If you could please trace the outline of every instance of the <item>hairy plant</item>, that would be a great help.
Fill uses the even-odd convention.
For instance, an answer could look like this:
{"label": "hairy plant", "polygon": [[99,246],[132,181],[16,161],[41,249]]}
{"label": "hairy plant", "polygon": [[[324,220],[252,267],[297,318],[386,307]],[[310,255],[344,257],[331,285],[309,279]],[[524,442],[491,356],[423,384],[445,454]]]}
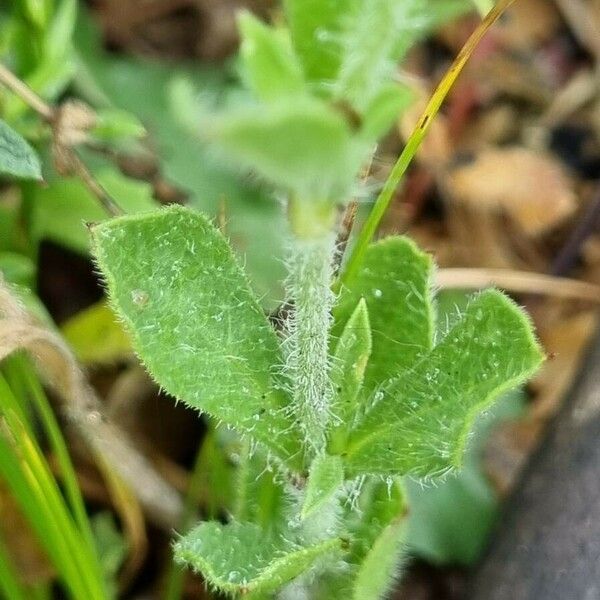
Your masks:
{"label": "hairy plant", "polygon": [[173,396],[241,434],[244,451],[235,454],[239,479],[228,522],[205,521],[175,543],[176,559],[200,571],[210,587],[233,597],[330,598],[378,599],[387,593],[401,563],[406,506],[401,481],[405,475],[433,480],[459,467],[473,422],[503,392],[526,381],[543,359],[526,315],[502,293],[492,290],[477,294],[436,340],[432,260],[405,237],[392,237],[368,246],[354,275],[344,279],[337,295],[332,292],[339,209],[356,189],[360,169],[407,101],[408,91],[392,80],[393,68],[419,33],[461,8],[463,3],[377,0],[285,1],[286,26],[270,27],[243,13],[239,20],[242,42],[239,67],[252,100],[209,119],[204,126],[215,147],[245,170],[251,170],[270,183],[283,199],[290,228],[285,324],[277,332],[268,321],[225,237],[202,215],[180,207],[110,220],[92,228],[94,251],[113,304],[132,335],[134,347],[157,382]]}
{"label": "hairy plant", "polygon": [[[430,28],[465,9],[466,2],[458,0],[284,0],[285,23],[270,27],[245,12],[240,18],[241,49],[238,68],[246,89],[245,100],[203,121],[202,130],[214,149],[230,162],[264,180],[281,199],[287,218],[286,296],[277,327],[268,319],[249,279],[223,233],[204,214],[178,206],[114,218],[91,227],[93,250],[113,307],[131,335],[134,348],[155,381],[175,398],[209,416],[219,427],[208,440],[234,464],[225,521],[207,520],[175,542],[175,559],[201,573],[210,588],[235,598],[291,598],[375,600],[386,596],[402,564],[407,507],[402,478],[433,480],[459,469],[473,422],[505,391],[523,383],[544,360],[527,316],[507,297],[494,289],[475,294],[440,334],[433,285],[434,262],[409,239],[395,236],[370,244],[379,218],[447,91],[477,40],[502,10],[495,8],[435,94],[376,205],[348,257],[336,245],[341,211],[359,188],[360,174],[376,146],[410,100],[410,91],[394,79],[395,66],[416,39]],[[0,171],[15,177],[39,178],[39,167],[24,140],[1,123],[0,134],[23,158],[11,163],[0,156]],[[341,258],[342,274],[334,275]]]}

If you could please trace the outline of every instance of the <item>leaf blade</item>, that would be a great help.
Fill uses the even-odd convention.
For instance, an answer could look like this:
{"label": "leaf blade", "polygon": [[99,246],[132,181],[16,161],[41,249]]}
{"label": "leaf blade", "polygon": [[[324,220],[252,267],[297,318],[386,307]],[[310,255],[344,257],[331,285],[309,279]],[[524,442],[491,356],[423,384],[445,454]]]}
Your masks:
{"label": "leaf blade", "polygon": [[246,81],[257,97],[265,101],[274,100],[283,96],[290,96],[304,93],[304,82],[302,69],[293,51],[289,38],[284,30],[277,30],[264,24],[249,12],[242,12],[238,18],[238,26],[242,37],[240,51],[244,76]]}
{"label": "leaf blade", "polygon": [[41,180],[42,178],[40,161],[35,152],[22,136],[9,126],[4,120],[0,119],[0,176],[7,176],[25,179]]}
{"label": "leaf blade", "polygon": [[164,389],[190,406],[207,413],[263,443],[281,459],[294,463],[299,454],[299,438],[286,408],[287,399],[273,371],[281,360],[277,337],[267,321],[225,239],[202,214],[178,207],[173,207],[152,213],[123,217],[96,225],[92,232],[96,259],[106,279],[113,306],[132,334],[133,345],[152,375]]}
{"label": "leaf blade", "polygon": [[341,487],[344,481],[343,464],[341,457],[329,455],[324,453],[317,455],[311,464],[305,498],[301,511],[301,518],[304,519],[313,514],[316,510],[324,505],[328,500],[332,498]]}
{"label": "leaf blade", "polygon": [[534,373],[543,360],[543,354],[535,338],[528,318],[511,300],[496,290],[489,290],[476,296],[467,308],[463,317],[434,349],[411,369],[383,388],[372,409],[351,436],[346,465],[349,474],[364,473],[433,476],[459,466],[474,418],[502,393],[517,386]]}
{"label": "leaf blade", "polygon": [[195,569],[201,572],[211,586],[223,592],[231,594],[246,594],[250,593],[265,594],[271,593],[309,568],[318,557],[337,551],[342,544],[338,538],[327,539],[309,546],[302,546],[282,537],[268,538],[259,526],[249,523],[232,522],[226,525],[215,522],[206,522],[201,524],[189,534],[176,543],[175,548],[176,559],[189,564]]}
{"label": "leaf blade", "polygon": [[407,238],[392,236],[370,246],[365,256],[363,267],[357,277],[342,290],[338,304],[334,311],[335,320],[334,335],[340,335],[341,326],[346,323],[359,300],[363,298],[367,305],[372,334],[372,352],[365,374],[364,389],[369,392],[412,365],[421,356],[431,349],[433,339],[434,319],[431,280],[433,269],[432,259]]}

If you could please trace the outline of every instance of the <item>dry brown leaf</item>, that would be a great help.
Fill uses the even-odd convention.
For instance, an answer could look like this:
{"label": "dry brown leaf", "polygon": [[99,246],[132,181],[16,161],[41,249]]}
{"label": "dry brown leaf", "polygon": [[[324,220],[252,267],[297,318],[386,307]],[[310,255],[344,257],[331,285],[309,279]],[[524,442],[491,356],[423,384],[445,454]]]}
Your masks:
{"label": "dry brown leaf", "polygon": [[473,162],[456,168],[449,173],[447,184],[453,198],[471,207],[507,214],[526,235],[538,236],[561,224],[577,210],[577,200],[571,180],[564,171],[560,163],[551,157],[533,152],[520,146],[510,148],[489,148],[479,153]]}
{"label": "dry brown leaf", "polygon": [[101,404],[79,368],[68,347],[57,334],[37,324],[16,299],[0,274],[0,361],[18,350],[25,350],[30,354],[48,383],[64,401],[64,410],[67,417],[74,425],[101,463],[107,464],[126,482],[147,512],[149,518],[162,527],[171,528],[178,523],[182,512],[181,496],[161,478],[146,458],[126,441],[126,437],[105,415]]}
{"label": "dry brown leaf", "polygon": [[495,28],[494,33],[495,39],[511,50],[520,51],[531,50],[548,41],[554,36],[561,25],[560,15],[553,3],[547,0],[518,0],[505,14]]}
{"label": "dry brown leaf", "polygon": [[489,287],[497,287],[511,292],[518,293],[546,295],[559,298],[585,301],[600,305],[600,286],[593,284],[576,280],[553,276],[547,274],[506,269],[480,268],[446,268],[437,270],[435,278],[436,285],[443,289],[483,289]]}
{"label": "dry brown leaf", "polygon": [[536,392],[536,399],[533,416],[539,420],[545,420],[555,414],[564,396],[568,391],[579,371],[583,355],[597,328],[599,320],[597,311],[584,311],[568,318],[561,314],[554,318],[543,319],[539,333],[541,339],[544,346],[551,358],[533,381],[532,387]]}

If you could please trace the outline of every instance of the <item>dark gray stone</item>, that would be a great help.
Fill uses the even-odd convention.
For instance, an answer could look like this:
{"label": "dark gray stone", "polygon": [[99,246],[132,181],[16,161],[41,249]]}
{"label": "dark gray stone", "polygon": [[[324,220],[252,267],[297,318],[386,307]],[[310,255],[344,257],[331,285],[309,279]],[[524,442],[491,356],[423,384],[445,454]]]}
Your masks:
{"label": "dark gray stone", "polygon": [[[466,598],[470,600],[600,600],[600,340],[598,340],[589,355],[578,382],[544,442],[531,460],[513,496],[507,505],[505,515],[498,527],[496,536],[488,553],[475,575]],[[551,361],[545,368],[552,369]]]}

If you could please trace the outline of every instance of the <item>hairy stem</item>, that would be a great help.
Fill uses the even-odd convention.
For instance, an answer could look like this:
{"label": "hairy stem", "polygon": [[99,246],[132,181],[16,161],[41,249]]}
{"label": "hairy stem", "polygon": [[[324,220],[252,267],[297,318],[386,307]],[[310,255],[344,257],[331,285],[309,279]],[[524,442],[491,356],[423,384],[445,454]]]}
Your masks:
{"label": "hairy stem", "polygon": [[329,416],[332,393],[328,341],[334,295],[331,290],[335,249],[335,234],[330,227],[317,235],[303,236],[297,231],[291,244],[288,265],[287,294],[294,307],[287,326],[288,336],[286,343],[286,368],[292,382],[294,409],[298,419],[305,431],[308,443],[317,451],[325,446],[325,430]]}

